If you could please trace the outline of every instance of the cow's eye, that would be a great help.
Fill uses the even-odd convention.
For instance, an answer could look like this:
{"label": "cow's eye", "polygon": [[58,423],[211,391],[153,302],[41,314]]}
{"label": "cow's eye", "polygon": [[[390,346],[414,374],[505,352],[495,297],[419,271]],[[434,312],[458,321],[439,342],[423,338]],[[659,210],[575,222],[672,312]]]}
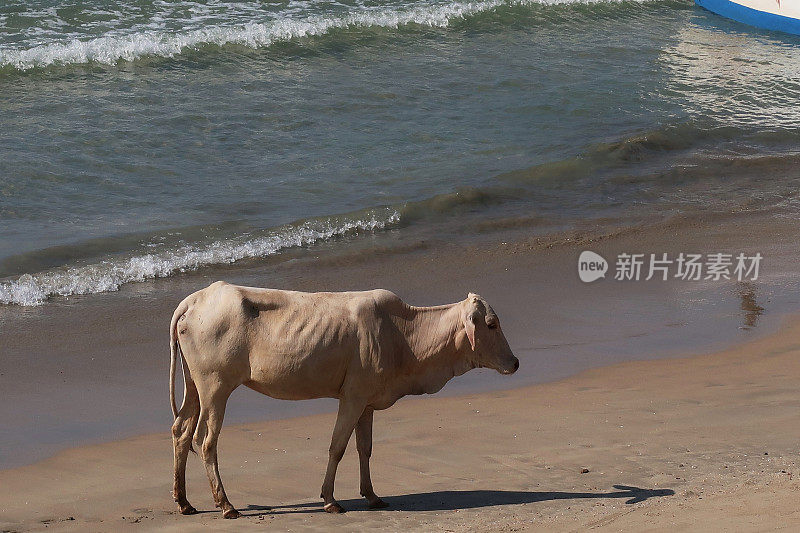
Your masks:
{"label": "cow's eye", "polygon": [[496,329],[498,326],[499,325],[495,322],[493,322],[487,325],[489,329]]}

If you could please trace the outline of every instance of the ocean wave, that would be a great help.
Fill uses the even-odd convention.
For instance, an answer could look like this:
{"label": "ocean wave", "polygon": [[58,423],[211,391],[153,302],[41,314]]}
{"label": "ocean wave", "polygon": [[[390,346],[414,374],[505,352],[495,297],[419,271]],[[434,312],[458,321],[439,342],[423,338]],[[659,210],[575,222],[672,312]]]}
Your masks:
{"label": "ocean wave", "polygon": [[782,146],[793,147],[800,141],[800,129],[778,129],[771,131],[749,131],[740,127],[728,125],[721,126],[710,120],[688,120],[683,122],[660,127],[652,130],[633,133],[616,140],[592,144],[576,155],[506,172],[496,177],[501,183],[520,186],[550,183],[562,184],[568,180],[586,179],[604,171],[623,168],[633,173],[639,164],[645,170],[660,158],[677,158],[694,150],[718,150],[727,146],[726,150],[752,150],[764,152],[779,149],[780,157],[785,157]]}
{"label": "ocean wave", "polygon": [[400,213],[393,209],[372,210],[355,217],[328,217],[285,226],[256,237],[216,241],[206,245],[186,245],[157,253],[143,254],[116,260],[107,260],[91,264],[62,268],[34,274],[25,274],[13,280],[0,283],[0,303],[27,306],[40,305],[53,296],[65,296],[117,291],[123,284],[170,276],[179,272],[192,271],[204,266],[219,264],[229,264],[243,259],[269,256],[289,248],[305,246],[362,231],[372,231],[384,229],[400,222]]}
{"label": "ocean wave", "polygon": [[341,16],[322,16],[314,15],[301,18],[285,18],[264,22],[253,22],[240,25],[217,25],[179,32],[169,32],[145,29],[135,33],[106,35],[87,40],[76,39],[61,43],[48,43],[25,49],[0,49],[0,67],[23,71],[51,66],[96,63],[114,65],[121,61],[130,61],[149,56],[170,58],[206,45],[222,46],[232,44],[255,48],[267,47],[275,43],[322,35],[336,29],[377,27],[382,28],[396,28],[413,24],[434,27],[446,27],[453,21],[505,6],[526,5],[569,5],[643,3],[649,0],[486,0],[433,5],[420,5],[404,8],[385,7],[361,8]]}

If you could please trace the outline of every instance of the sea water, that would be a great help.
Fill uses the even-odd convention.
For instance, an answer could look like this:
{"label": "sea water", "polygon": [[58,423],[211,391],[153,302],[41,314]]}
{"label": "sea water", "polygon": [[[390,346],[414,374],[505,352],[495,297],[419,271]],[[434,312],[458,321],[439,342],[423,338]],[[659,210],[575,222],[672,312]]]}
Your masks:
{"label": "sea water", "polygon": [[543,228],[634,216],[640,222],[699,209],[727,212],[775,210],[777,216],[796,216],[800,130],[800,39],[751,29],[697,8],[689,1],[474,0],[216,2],[11,0],[0,5],[0,305],[35,306],[63,296],[114,291],[124,285],[221,264],[274,257],[289,249],[352,245],[363,235],[391,231],[457,232],[464,218],[517,218]]}

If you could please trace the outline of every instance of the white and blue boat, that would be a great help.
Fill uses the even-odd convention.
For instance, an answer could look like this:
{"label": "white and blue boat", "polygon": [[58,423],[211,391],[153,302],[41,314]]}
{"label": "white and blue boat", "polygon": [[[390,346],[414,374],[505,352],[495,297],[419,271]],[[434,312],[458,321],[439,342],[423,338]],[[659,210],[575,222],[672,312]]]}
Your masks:
{"label": "white and blue boat", "polygon": [[712,12],[733,20],[763,29],[778,31],[800,35],[800,0],[695,0],[696,4]]}

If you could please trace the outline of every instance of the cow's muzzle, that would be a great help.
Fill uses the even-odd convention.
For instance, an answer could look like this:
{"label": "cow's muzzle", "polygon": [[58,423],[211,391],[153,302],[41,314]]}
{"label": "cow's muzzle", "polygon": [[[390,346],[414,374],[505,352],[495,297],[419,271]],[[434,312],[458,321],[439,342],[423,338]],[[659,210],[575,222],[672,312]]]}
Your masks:
{"label": "cow's muzzle", "polygon": [[506,375],[510,375],[516,372],[519,368],[520,363],[518,358],[514,357],[513,362],[510,366],[506,368],[502,368],[498,369],[499,373]]}

